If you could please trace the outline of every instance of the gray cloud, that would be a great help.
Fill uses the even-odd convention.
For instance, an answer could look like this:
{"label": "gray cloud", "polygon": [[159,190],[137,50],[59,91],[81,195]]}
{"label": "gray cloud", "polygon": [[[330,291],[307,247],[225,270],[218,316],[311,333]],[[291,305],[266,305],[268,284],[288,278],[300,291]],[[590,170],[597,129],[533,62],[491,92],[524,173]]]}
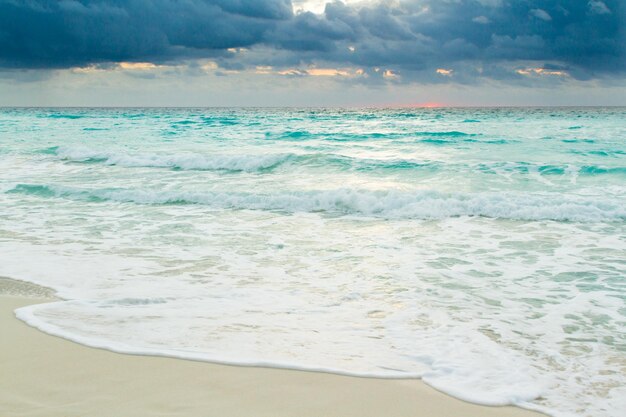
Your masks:
{"label": "gray cloud", "polygon": [[68,0],[0,0],[0,63],[6,67],[28,67],[57,68],[111,61],[165,61],[183,57],[215,55],[228,48],[254,45],[262,41],[265,33],[279,21],[292,18],[291,3],[284,0]]}
{"label": "gray cloud", "polygon": [[[510,79],[515,80],[524,78],[515,70],[528,65],[540,66],[547,71],[530,73],[539,76],[568,72],[571,77],[583,80],[606,77],[623,77],[626,66],[626,7],[618,0],[459,0],[455,1],[419,0],[374,4],[366,6],[349,6],[337,1],[327,4],[324,14],[301,13],[293,14],[290,0],[0,0],[0,66],[7,68],[62,68],[123,61],[168,63],[197,58],[214,58],[225,68],[240,68],[264,65],[297,67],[310,64],[363,67],[372,82],[379,80],[372,68],[389,68],[399,73],[404,80],[443,82],[452,79],[468,83],[478,78]],[[247,54],[231,54],[227,48],[249,47],[252,52]],[[434,71],[438,68],[454,69],[452,73],[445,76]]]}

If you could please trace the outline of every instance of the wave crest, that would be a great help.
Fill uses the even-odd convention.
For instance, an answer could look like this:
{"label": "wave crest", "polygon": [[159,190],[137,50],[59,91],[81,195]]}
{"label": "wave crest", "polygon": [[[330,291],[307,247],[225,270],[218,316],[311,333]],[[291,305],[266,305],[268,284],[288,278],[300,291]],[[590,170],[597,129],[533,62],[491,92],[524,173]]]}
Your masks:
{"label": "wave crest", "polygon": [[555,165],[524,162],[490,162],[455,164],[432,160],[359,158],[337,154],[312,153],[300,154],[289,153],[257,155],[229,154],[205,154],[188,153],[170,154],[148,153],[131,154],[121,151],[102,151],[85,147],[64,147],[56,146],[38,151],[42,154],[55,155],[63,160],[71,162],[96,163],[126,167],[144,167],[165,168],[181,170],[206,170],[244,172],[267,172],[286,164],[296,166],[329,166],[344,170],[368,171],[385,170],[415,170],[464,172],[503,175],[516,174],[521,175],[538,174],[542,176],[563,176],[626,175],[626,167],[618,166],[585,165],[579,166],[572,164]]}
{"label": "wave crest", "polygon": [[443,193],[432,191],[403,192],[394,190],[378,191],[351,189],[337,189],[333,190],[281,192],[274,194],[263,194],[236,192],[211,192],[123,189],[91,189],[39,184],[19,184],[5,192],[47,197],[56,197],[99,202],[109,201],[142,204],[199,204],[220,209],[239,209],[275,211],[292,213],[303,212],[323,212],[336,215],[350,215],[396,219],[438,219],[467,216],[524,220],[544,220],[586,222],[626,220],[626,205],[623,199],[591,196],[565,196],[560,194],[504,193]]}
{"label": "wave crest", "polygon": [[272,169],[296,156],[292,154],[246,155],[215,154],[211,155],[203,155],[191,153],[184,153],[171,155],[159,154],[129,154],[122,152],[99,151],[88,148],[79,148],[55,147],[50,150],[59,157],[64,160],[76,162],[98,162],[106,164],[127,167],[147,167],[166,168],[186,170],[216,170],[254,172]]}

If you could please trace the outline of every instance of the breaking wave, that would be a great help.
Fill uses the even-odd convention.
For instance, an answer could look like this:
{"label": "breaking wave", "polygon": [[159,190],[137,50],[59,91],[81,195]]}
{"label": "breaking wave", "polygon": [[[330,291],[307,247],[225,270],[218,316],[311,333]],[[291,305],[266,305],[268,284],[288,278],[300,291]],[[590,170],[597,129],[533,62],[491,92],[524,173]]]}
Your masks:
{"label": "breaking wave", "polygon": [[64,160],[76,162],[98,163],[127,167],[148,167],[167,168],[185,170],[216,170],[252,172],[272,169],[296,156],[293,154],[243,155],[221,154],[223,155],[203,155],[191,153],[184,153],[171,155],[150,153],[130,154],[123,152],[100,151],[88,148],[76,147],[72,148],[62,147],[54,147],[43,153],[52,153]]}
{"label": "breaking wave", "polygon": [[64,198],[96,202],[107,201],[142,204],[198,204],[220,209],[234,209],[265,210],[291,213],[304,212],[324,212],[329,214],[408,219],[439,219],[451,217],[472,216],[521,220],[544,220],[586,222],[626,220],[626,202],[619,198],[600,198],[593,196],[568,196],[552,193],[444,193],[433,191],[417,191],[413,192],[342,189],[315,191],[280,192],[275,194],[262,194],[238,192],[214,192],[125,189],[95,189],[39,184],[19,184],[4,192],[46,197]]}
{"label": "breaking wave", "polygon": [[55,155],[65,161],[73,162],[94,163],[127,167],[143,167],[166,168],[181,170],[216,170],[240,172],[265,172],[287,164],[296,166],[301,165],[331,167],[346,170],[368,171],[381,170],[400,170],[415,169],[432,171],[449,170],[456,172],[469,172],[491,174],[536,174],[554,176],[568,176],[577,175],[586,176],[607,174],[612,175],[626,175],[626,167],[618,166],[583,165],[579,166],[571,164],[555,165],[524,162],[504,162],[456,164],[429,160],[357,158],[339,154],[317,153],[296,154],[292,153],[247,155],[239,154],[208,154],[186,153],[173,154],[143,153],[132,154],[121,151],[102,151],[86,147],[55,147],[40,150],[40,154]]}

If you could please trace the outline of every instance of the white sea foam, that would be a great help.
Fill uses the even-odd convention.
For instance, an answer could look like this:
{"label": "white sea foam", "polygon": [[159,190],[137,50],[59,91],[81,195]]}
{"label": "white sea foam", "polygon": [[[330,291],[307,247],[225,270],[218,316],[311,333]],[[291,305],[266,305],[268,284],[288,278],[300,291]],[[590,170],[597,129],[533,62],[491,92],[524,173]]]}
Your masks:
{"label": "white sea foam", "polygon": [[[611,297],[611,283],[591,282],[599,289],[583,292],[589,275],[578,275],[576,264],[582,260],[597,274],[617,260],[624,242],[568,223],[521,227],[483,219],[453,218],[440,225],[371,221],[352,229],[353,220],[326,219],[306,213],[290,217],[249,212],[244,223],[233,222],[230,216],[209,216],[200,208],[190,215],[202,235],[213,236],[204,246],[188,248],[155,244],[143,257],[121,253],[107,257],[91,252],[88,245],[56,244],[52,235],[49,245],[0,244],[7,261],[0,266],[0,275],[34,278],[55,288],[70,301],[27,307],[18,312],[19,317],[44,331],[89,345],[126,353],[160,355],[243,365],[283,367],[374,377],[420,377],[434,387],[468,401],[492,405],[513,404],[543,410],[560,409],[559,416],[576,415],[570,407],[584,407],[593,415],[601,412],[605,400],[592,404],[587,395],[609,389],[610,398],[619,399],[620,374],[609,371],[623,365],[606,341],[599,341],[592,351],[585,351],[580,341],[613,335],[620,321],[619,300]],[[123,248],[136,232],[121,218],[112,227],[121,233],[110,246]],[[602,262],[594,260],[589,243],[595,248],[614,248]],[[558,239],[565,250],[551,254],[550,239]],[[220,232],[233,237],[235,232],[242,234],[226,243],[218,238]],[[446,245],[453,237],[459,249],[451,251]],[[503,242],[494,237],[505,232],[510,236]],[[86,226],[92,228],[99,216],[95,214]],[[262,234],[271,224],[273,236]],[[585,383],[571,379],[571,374],[584,379]],[[158,224],[156,218],[144,227]],[[260,230],[251,229],[251,219]],[[600,329],[592,322],[603,321]]]}
{"label": "white sea foam", "polygon": [[216,208],[267,210],[291,212],[327,212],[333,214],[350,214],[389,218],[422,219],[440,219],[449,217],[470,216],[524,220],[589,221],[618,221],[626,219],[626,205],[623,198],[568,196],[552,193],[442,193],[434,191],[417,191],[412,193],[396,191],[379,191],[346,189],[300,192],[281,192],[273,194],[258,194],[230,192],[209,192],[126,189],[86,189],[66,186],[19,184],[7,192],[80,199],[87,199],[144,204],[201,204]]}

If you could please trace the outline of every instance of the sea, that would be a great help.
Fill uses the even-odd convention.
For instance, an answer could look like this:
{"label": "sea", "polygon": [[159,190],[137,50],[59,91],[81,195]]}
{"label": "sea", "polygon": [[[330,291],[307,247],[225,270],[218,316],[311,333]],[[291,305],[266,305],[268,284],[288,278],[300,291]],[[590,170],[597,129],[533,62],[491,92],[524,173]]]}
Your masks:
{"label": "sea", "polygon": [[0,275],[56,289],[59,301],[20,308],[16,316],[38,329],[82,344],[133,354],[159,355],[237,365],[264,366],[383,378],[419,378],[434,388],[464,400],[487,405],[512,404],[557,416],[622,417],[626,409],[626,108],[419,108],[379,109],[280,108],[0,108]]}

